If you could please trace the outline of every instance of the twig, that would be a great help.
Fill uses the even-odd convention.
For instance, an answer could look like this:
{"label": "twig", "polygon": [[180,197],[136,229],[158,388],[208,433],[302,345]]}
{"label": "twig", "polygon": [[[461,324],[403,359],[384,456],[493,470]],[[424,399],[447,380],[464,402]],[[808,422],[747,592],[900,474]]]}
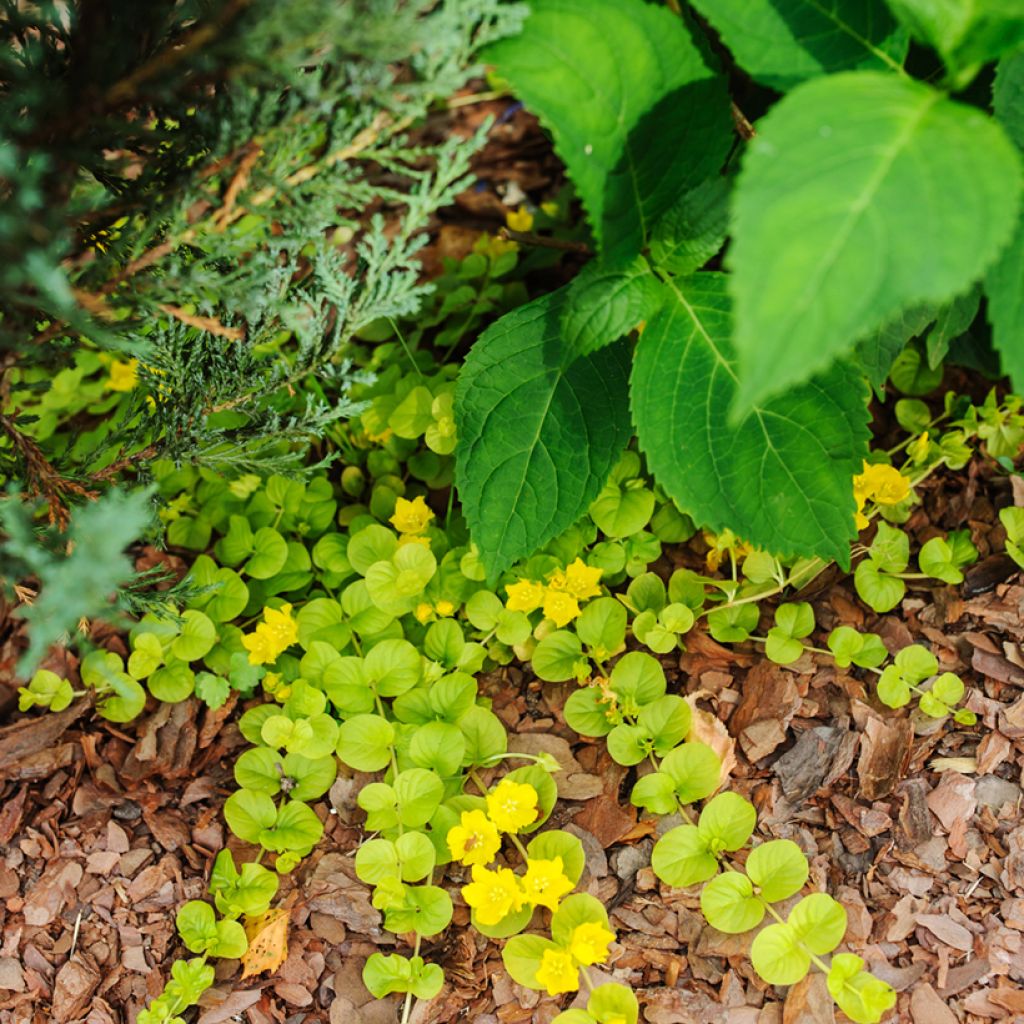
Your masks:
{"label": "twig", "polygon": [[564,251],[569,251],[587,255],[593,254],[591,249],[585,242],[552,238],[529,232],[516,231],[502,226],[497,235],[504,240],[517,242],[523,244]]}
{"label": "twig", "polygon": [[755,137],[756,131],[752,124],[743,113],[734,101],[731,101],[731,109],[735,127],[737,132],[744,141],[748,141]]}

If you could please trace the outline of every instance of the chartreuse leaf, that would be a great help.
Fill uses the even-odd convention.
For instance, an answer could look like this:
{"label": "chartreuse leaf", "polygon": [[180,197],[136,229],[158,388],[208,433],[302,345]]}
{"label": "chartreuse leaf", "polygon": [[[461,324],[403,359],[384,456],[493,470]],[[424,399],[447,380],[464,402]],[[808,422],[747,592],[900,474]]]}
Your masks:
{"label": "chartreuse leaf", "polygon": [[891,70],[900,68],[907,49],[907,37],[882,0],[710,0],[693,0],[693,4],[720,34],[744,70],[757,80],[780,91],[785,91],[803,80],[834,72],[863,68]]}
{"label": "chartreuse leaf", "polygon": [[965,530],[952,532],[948,538],[935,537],[925,543],[919,553],[918,560],[921,570],[930,576],[950,584],[962,583],[964,577],[961,569],[977,560],[978,553],[970,538],[970,532]]}
{"label": "chartreuse leaf", "polygon": [[563,873],[575,884],[579,881],[585,866],[585,854],[581,841],[575,836],[562,830],[549,830],[538,834],[527,845],[528,855],[533,859],[552,860],[556,857],[562,857]]}
{"label": "chartreuse leaf", "polygon": [[999,515],[1000,521],[1007,533],[1006,548],[1007,554],[1020,566],[1024,569],[1024,508],[1008,507],[1000,510]]}
{"label": "chartreuse leaf", "polygon": [[565,294],[553,293],[508,314],[482,334],[465,361],[458,381],[456,411],[459,445],[456,451],[456,480],[466,519],[487,571],[494,576],[518,558],[532,553],[576,521],[601,489],[632,432],[627,402],[628,349],[622,341],[567,364],[560,340],[560,317]]}
{"label": "chartreuse leaf", "polygon": [[205,902],[193,900],[184,904],[177,913],[176,924],[180,935],[187,948],[193,952],[228,959],[236,959],[242,956],[248,947],[248,942],[242,925],[232,920],[217,920],[213,908]]}
{"label": "chartreuse leaf", "polygon": [[729,216],[728,205],[731,194],[732,179],[719,175],[714,175],[689,191],[681,193],[655,226],[650,243],[650,259],[659,269],[680,275],[689,274],[699,269],[720,250],[727,236]]}
{"label": "chartreuse leaf", "polygon": [[599,247],[605,255],[636,254],[649,236],[650,226],[682,190],[695,186],[719,168],[732,142],[729,109],[724,80],[709,69],[682,20],[670,11],[635,0],[535,0],[523,31],[488,48],[487,58],[549,130],[588,213]]}
{"label": "chartreuse leaf", "polygon": [[764,905],[754,894],[752,881],[746,875],[736,871],[727,871],[711,879],[703,888],[700,899],[701,910],[709,924],[720,931],[731,934],[737,934],[751,930],[761,922],[765,913]]}
{"label": "chartreuse leaf", "polygon": [[770,903],[786,899],[800,890],[808,878],[809,868],[807,858],[799,847],[789,839],[768,841],[754,848],[746,860],[745,869],[751,881],[757,886],[761,896]]}
{"label": "chartreuse leaf", "polygon": [[439,993],[444,982],[444,971],[438,964],[428,964],[419,956],[408,959],[400,955],[385,955],[374,952],[363,967],[362,977],[368,991],[379,1000],[392,993],[412,993],[417,999],[430,1000]]}
{"label": "chartreuse leaf", "polygon": [[758,407],[737,426],[730,424],[727,411],[737,393],[738,381],[731,339],[732,326],[725,274],[702,273],[669,285],[670,297],[647,326],[638,344],[631,385],[631,399],[641,446],[658,481],[685,514],[717,531],[741,523],[747,541],[779,553],[826,556],[849,564],[849,540],[854,538],[854,504],[850,480],[861,468],[867,437],[866,388],[852,372],[838,365],[820,377]]}
{"label": "chartreuse leaf", "polygon": [[838,953],[833,956],[827,978],[828,990],[842,1011],[857,1024],[877,1024],[885,1013],[896,1005],[896,994],[893,988],[864,970],[864,961],[858,956],[848,953]]}
{"label": "chartreuse leaf", "polygon": [[619,984],[604,984],[597,987],[591,992],[587,1005],[587,1012],[601,1024],[611,1024],[615,1021],[619,1021],[623,1024],[637,1024],[639,1013],[639,1006],[636,996],[629,987]]}
{"label": "chartreuse leaf", "polygon": [[[923,303],[942,303],[968,288],[990,265],[1010,238],[1019,208],[1022,169],[1016,151],[999,126],[976,109],[947,100],[939,91],[905,77],[871,72],[848,72],[808,81],[783,98],[758,125],[757,136],[749,143],[734,202],[731,286],[736,299],[736,344],[741,376],[734,412],[746,412],[766,397],[812,377],[898,313]],[[950,193],[963,199],[949,204]]]}
{"label": "chartreuse leaf", "polygon": [[794,930],[799,940],[810,953],[818,955],[824,955],[832,952],[842,940],[847,926],[847,915],[845,909],[834,899],[826,893],[817,892],[804,897],[790,912],[787,922],[788,926]]}
{"label": "chartreuse leaf", "polygon": [[540,989],[544,986],[537,981],[536,973],[541,964],[545,950],[557,951],[559,947],[552,940],[536,935],[516,935],[507,941],[502,951],[503,963],[511,978],[519,984],[532,989]]}
{"label": "chartreuse leaf", "polygon": [[756,825],[756,811],[750,802],[733,792],[725,792],[717,795],[706,804],[701,812],[697,827],[700,837],[710,851],[715,853],[738,850],[747,842]]}
{"label": "chartreuse leaf", "polygon": [[662,761],[661,770],[672,782],[676,797],[684,804],[708,797],[718,788],[721,780],[721,761],[713,749],[706,744],[694,741],[690,741],[669,752]]}
{"label": "chartreuse leaf", "polygon": [[788,664],[797,660],[804,651],[804,646],[800,641],[812,633],[815,623],[813,609],[808,602],[795,602],[780,606],[775,613],[775,625],[769,631],[766,638],[765,653],[769,659],[779,664]]}
{"label": "chartreuse leaf", "polygon": [[675,827],[667,832],[658,840],[653,849],[651,861],[654,872],[661,880],[672,886],[684,887],[708,880],[718,872],[718,861],[705,839],[699,832],[697,826],[687,824]]}
{"label": "chartreuse leaf", "polygon": [[381,770],[389,763],[394,736],[394,726],[380,715],[362,714],[354,716],[341,724],[338,731],[337,748],[338,755],[343,762],[356,770],[369,772]]}
{"label": "chartreuse leaf", "polygon": [[750,951],[752,965],[761,978],[772,985],[793,985],[807,974],[811,962],[809,953],[804,949],[794,931],[786,924],[771,924],[754,936]]}
{"label": "chartreuse leaf", "polygon": [[886,660],[888,652],[879,636],[873,633],[862,633],[850,626],[839,626],[828,637],[828,647],[832,652],[838,667],[845,668],[852,664],[868,668],[876,667]]}

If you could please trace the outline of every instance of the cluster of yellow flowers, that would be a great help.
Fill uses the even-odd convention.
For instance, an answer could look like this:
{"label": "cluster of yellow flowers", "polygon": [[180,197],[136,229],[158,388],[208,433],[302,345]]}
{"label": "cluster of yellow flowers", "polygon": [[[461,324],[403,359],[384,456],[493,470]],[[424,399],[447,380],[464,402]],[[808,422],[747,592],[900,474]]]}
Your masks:
{"label": "cluster of yellow flowers", "polygon": [[505,587],[508,597],[505,605],[509,610],[529,613],[540,608],[546,618],[551,619],[557,627],[562,628],[581,614],[580,602],[600,595],[601,591],[598,584],[603,571],[599,568],[592,568],[578,558],[564,570],[557,570],[548,576],[546,584],[530,580],[522,579]]}
{"label": "cluster of yellow flowers", "polygon": [[273,664],[282,653],[298,640],[298,625],[291,613],[292,605],[285,603],[278,609],[264,607],[264,621],[258,624],[253,633],[242,636],[242,644],[249,652],[249,662],[254,665]]}
{"label": "cluster of yellow flowers", "polygon": [[[453,858],[463,864],[471,866],[472,881],[461,889],[463,897],[482,925],[493,926],[525,906],[544,907],[554,913],[562,898],[574,888],[574,883],[565,875],[562,858],[557,856],[551,859],[526,858],[526,872],[520,877],[507,867],[488,868],[501,847],[501,833],[515,834],[535,820],[538,814],[538,793],[532,786],[504,779],[486,797],[486,809],[462,812],[460,823],[448,831],[447,842]],[[574,928],[568,948],[545,951],[537,977],[551,995],[579,989],[578,967],[605,961],[614,934],[600,924],[586,923]]]}
{"label": "cluster of yellow flowers", "polygon": [[420,623],[425,624],[437,618],[451,617],[456,612],[456,605],[449,600],[441,599],[435,603],[421,602],[413,611],[413,615]]}
{"label": "cluster of yellow flowers", "polygon": [[429,546],[430,540],[425,534],[430,522],[435,518],[434,513],[427,505],[422,495],[410,500],[400,497],[396,501],[395,511],[389,520],[400,535],[399,544],[416,543]]}
{"label": "cluster of yellow flowers", "polygon": [[862,473],[853,478],[854,495],[857,503],[857,510],[855,518],[857,529],[861,530],[869,525],[869,519],[863,512],[866,502],[870,500],[880,505],[897,505],[908,497],[911,491],[910,481],[893,466],[883,463],[870,464],[864,461]]}
{"label": "cluster of yellow flowers", "polygon": [[114,391],[126,392],[134,389],[138,380],[138,359],[133,358],[125,361],[115,360],[110,364],[110,375],[106,383],[107,388]]}

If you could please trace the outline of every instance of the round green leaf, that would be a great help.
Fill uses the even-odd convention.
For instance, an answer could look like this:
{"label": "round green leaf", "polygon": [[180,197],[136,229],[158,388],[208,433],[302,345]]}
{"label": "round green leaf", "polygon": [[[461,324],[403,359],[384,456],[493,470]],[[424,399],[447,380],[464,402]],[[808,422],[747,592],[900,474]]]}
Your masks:
{"label": "round green leaf", "polygon": [[246,563],[243,570],[248,575],[256,579],[270,579],[282,570],[288,558],[288,544],[278,531],[270,527],[261,527],[253,536],[253,553]]}
{"label": "round green leaf", "polygon": [[357,877],[368,885],[376,885],[389,878],[399,878],[399,858],[395,844],[389,840],[381,838],[368,839],[357,849],[354,864]]}
{"label": "round green leaf", "polygon": [[604,702],[602,692],[596,686],[586,686],[572,692],[566,701],[563,712],[567,725],[582,736],[595,737],[607,736],[612,730],[615,724],[609,719],[610,704]]}
{"label": "round green leaf", "polygon": [[655,772],[641,778],[634,784],[630,798],[633,805],[643,808],[657,814],[666,815],[674,812],[677,807],[677,799],[674,785],[672,779],[666,774],[662,772]]}
{"label": "round green leaf", "polygon": [[855,588],[859,596],[876,612],[883,613],[895,608],[903,598],[906,588],[904,580],[882,574],[875,562],[870,559],[864,559],[856,568],[854,575]]}
{"label": "round green leaf", "polygon": [[552,940],[536,935],[517,935],[507,941],[502,951],[502,957],[505,968],[512,979],[519,984],[531,989],[538,990],[545,987],[537,981],[536,973],[541,964],[544,952],[548,950],[557,951],[559,947]]}
{"label": "round green leaf", "polygon": [[681,802],[685,804],[691,803],[709,796],[719,787],[721,780],[721,761],[713,749],[706,744],[690,740],[668,753],[662,762],[661,770],[672,779],[676,794]]}
{"label": "round green leaf", "polygon": [[409,756],[417,767],[434,769],[442,778],[456,775],[463,761],[466,744],[463,734],[457,726],[448,723],[435,721],[417,727],[409,748]]}
{"label": "round green leaf", "polygon": [[457,720],[457,725],[465,740],[464,765],[480,765],[491,759],[502,756],[507,749],[507,734],[504,726],[494,713],[487,709],[477,705],[472,707]]}
{"label": "round green leaf", "polygon": [[585,865],[585,854],[582,843],[576,836],[562,830],[549,830],[538,834],[527,844],[527,851],[531,859],[553,860],[556,856],[562,858],[563,872],[575,885],[582,875]]}
{"label": "round green leaf", "polygon": [[713,877],[718,872],[718,862],[694,825],[681,825],[668,831],[654,846],[651,858],[652,867],[658,878],[670,885],[678,887],[686,887]]}
{"label": "round green leaf", "polygon": [[748,857],[745,867],[747,874],[766,900],[774,902],[786,899],[798,892],[806,882],[809,871],[808,861],[802,850],[791,840],[782,839],[769,841],[754,848]]}
{"label": "round green leaf", "polygon": [[419,682],[422,672],[422,659],[418,650],[408,641],[400,639],[386,639],[375,645],[367,654],[364,660],[364,666],[367,677],[381,697],[392,697],[397,696],[411,689]]}
{"label": "round green leaf", "polygon": [[818,892],[804,897],[791,911],[787,921],[788,926],[793,929],[798,939],[810,953],[820,955],[831,953],[842,941],[847,925],[847,912],[837,901],[827,894]]}
{"label": "round green leaf", "polygon": [[224,806],[224,816],[232,832],[239,838],[248,843],[259,844],[262,831],[272,827],[277,818],[277,809],[271,797],[265,793],[242,789],[230,795]]}
{"label": "round green leaf", "polygon": [[395,736],[394,728],[391,723],[377,715],[359,714],[342,723],[339,729],[337,743],[337,754],[343,762],[356,770],[371,772],[381,770],[389,763]]}
{"label": "round green leaf", "polygon": [[323,833],[323,826],[314,811],[299,800],[289,800],[278,812],[273,827],[264,829],[260,835],[260,843],[268,849],[277,852],[292,852],[304,854],[318,843]]}
{"label": "round green leaf", "polygon": [[557,630],[544,637],[536,647],[531,662],[531,666],[537,677],[545,681],[559,682],[577,678],[581,663],[587,664],[583,654],[582,643],[575,633],[563,630]]}
{"label": "round green leaf", "polygon": [[756,826],[756,810],[750,802],[733,792],[723,792],[711,799],[703,808],[697,826],[703,841],[712,852],[738,850],[746,843]]}
{"label": "round green leaf", "polygon": [[277,752],[266,747],[256,747],[243,752],[234,765],[234,775],[236,783],[243,789],[274,796],[280,791],[282,775],[281,758]]}
{"label": "round green leaf", "polygon": [[172,655],[184,662],[192,662],[200,659],[211,650],[217,639],[216,627],[207,615],[194,609],[188,609],[183,614],[180,634],[171,644],[170,648]]}
{"label": "round green leaf", "polygon": [[691,710],[689,705],[683,698],[676,695],[666,695],[642,706],[638,718],[639,725],[653,740],[655,754],[660,757],[667,755],[685,736],[689,731],[691,723]]}
{"label": "round green leaf", "polygon": [[810,966],[810,955],[804,950],[792,928],[782,924],[773,924],[766,927],[755,936],[751,946],[750,955],[754,969],[763,980],[773,985],[791,985],[804,978]]}
{"label": "round green leaf", "polygon": [[734,871],[727,871],[709,880],[701,892],[700,905],[705,918],[715,929],[730,934],[738,934],[751,930],[761,922],[765,913],[764,905],[753,893],[752,881],[744,874]]}
{"label": "round green leaf", "polygon": [[398,806],[399,821],[405,826],[412,828],[420,828],[430,819],[444,795],[444,784],[438,775],[432,771],[420,768],[412,768],[399,773],[392,782]]}
{"label": "round green leaf", "polygon": [[611,687],[623,704],[635,706],[637,710],[642,706],[659,698],[665,694],[666,686],[664,671],[660,663],[649,655],[642,652],[629,652],[619,659],[612,670],[610,679]]}

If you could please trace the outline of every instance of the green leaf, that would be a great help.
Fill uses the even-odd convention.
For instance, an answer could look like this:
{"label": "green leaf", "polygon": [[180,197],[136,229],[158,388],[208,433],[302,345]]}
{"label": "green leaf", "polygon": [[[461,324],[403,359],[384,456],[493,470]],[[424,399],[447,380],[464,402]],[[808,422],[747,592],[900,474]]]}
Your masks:
{"label": "green leaf", "polygon": [[728,233],[729,211],[728,207],[731,194],[731,179],[716,174],[689,191],[681,193],[655,226],[650,242],[650,258],[658,268],[677,275],[689,274],[699,269],[721,249]]}
{"label": "green leaf", "polygon": [[952,72],[960,72],[954,80],[962,86],[967,84],[982,64],[1013,50],[1024,41],[1024,7],[1014,0],[978,4],[971,0],[886,0],[893,11],[919,40],[934,48],[942,57]]}
{"label": "green leaf", "polygon": [[531,554],[578,519],[603,486],[632,432],[627,402],[628,347],[621,341],[567,365],[560,340],[560,322],[565,293],[556,293],[537,300],[505,316],[481,335],[463,364],[456,393],[456,418],[459,444],[456,450],[456,481],[464,512],[482,560],[492,577],[521,557]]}
{"label": "green leaf", "polygon": [[564,899],[551,917],[551,933],[553,940],[564,948],[570,943],[574,930],[581,925],[588,923],[600,925],[605,928],[609,927],[608,912],[603,903],[592,895],[585,893],[574,893]]}
{"label": "green leaf", "polygon": [[892,576],[884,575],[877,563],[869,558],[858,564],[854,574],[855,589],[860,597],[876,612],[883,613],[895,608],[903,598],[906,588],[903,580]]}
{"label": "green leaf", "polygon": [[662,762],[662,771],[669,776],[672,781],[679,800],[684,803],[691,803],[709,796],[717,789],[721,781],[721,761],[713,749],[705,743],[690,741],[669,752]]}
{"label": "green leaf", "polygon": [[638,343],[630,393],[640,442],[656,478],[684,512],[711,529],[741,528],[745,538],[758,546],[786,555],[821,555],[849,565],[849,542],[855,535],[851,477],[861,469],[867,438],[866,390],[846,367],[836,366],[817,379],[755,409],[736,427],[728,421],[728,410],[738,389],[731,335],[732,327],[725,275],[704,273],[671,285],[673,297],[649,323]]}
{"label": "green leaf", "polygon": [[750,955],[754,969],[762,979],[773,985],[792,985],[804,977],[810,966],[810,956],[803,948],[794,930],[786,924],[773,924],[766,927],[755,936],[751,946]]}
{"label": "green leaf", "polygon": [[245,564],[243,571],[250,576],[257,579],[269,579],[282,570],[288,558],[288,544],[279,532],[270,527],[262,527],[254,533],[253,543],[254,553]]}
{"label": "green leaf", "polygon": [[406,692],[416,686],[422,676],[422,658],[415,646],[404,639],[387,639],[376,644],[367,654],[364,660],[364,669],[368,680],[381,697],[394,697]]}
{"label": "green leaf", "polygon": [[808,879],[809,865],[806,856],[797,844],[790,840],[781,839],[766,842],[754,848],[746,860],[745,869],[750,879],[758,888],[763,898],[771,903],[786,899],[798,892]]}
{"label": "green leaf", "polygon": [[677,808],[677,800],[674,783],[671,777],[663,772],[655,772],[639,779],[632,788],[630,799],[632,804],[660,815],[672,814]]}
{"label": "green leaf", "polygon": [[851,663],[862,667],[873,668],[883,663],[889,655],[879,635],[871,633],[861,633],[850,626],[839,626],[828,637],[828,645],[833,654],[838,667],[847,668]]}
{"label": "green leaf", "polygon": [[581,641],[575,633],[565,630],[556,630],[543,638],[537,646],[531,660],[531,666],[537,677],[544,681],[559,682],[576,678],[580,673],[581,666],[586,666],[582,669],[585,676],[590,664],[584,656]]}
{"label": "green leaf", "polygon": [[902,676],[899,669],[896,665],[889,665],[883,670],[877,685],[878,698],[886,705],[893,708],[903,707],[909,702],[911,690],[908,683]]}
{"label": "green leaf", "polygon": [[809,952],[818,955],[824,955],[832,952],[842,940],[847,926],[847,915],[845,909],[834,899],[826,893],[817,892],[804,897],[790,912],[787,923],[795,932],[798,939]]}
{"label": "green leaf", "polygon": [[1017,217],[1021,185],[1020,160],[1002,130],[977,109],[955,103],[933,89],[906,77],[856,71],[805,82],[773,107],[749,145],[737,187],[730,258],[737,319],[735,342],[741,369],[736,412],[749,410],[756,402],[813,376],[900,312],[923,303],[942,303],[963,291],[984,272],[1010,238]]}
{"label": "green leaf", "polygon": [[694,187],[719,168],[731,145],[732,128],[724,80],[710,71],[682,20],[670,11],[634,0],[536,0],[522,33],[489,47],[486,57],[554,136],[555,148],[565,164],[588,213],[600,249],[607,254],[635,254],[649,236],[649,228],[683,190]]}
{"label": "green leaf", "polygon": [[864,961],[858,956],[848,953],[841,953],[833,955],[827,978],[828,990],[842,1011],[857,1024],[878,1024],[884,1014],[896,1005],[896,994],[893,988],[864,970]]}
{"label": "green leaf", "polygon": [[708,614],[707,618],[709,630],[713,638],[717,641],[735,643],[744,641],[757,626],[761,614],[755,602],[715,609]]}
{"label": "green leaf", "polygon": [[567,725],[582,736],[599,737],[609,735],[615,723],[608,717],[611,707],[609,703],[603,702],[601,691],[592,685],[572,691],[564,706],[563,711]]}
{"label": "green leaf", "polygon": [[458,719],[457,724],[465,740],[464,765],[479,765],[492,758],[500,757],[507,749],[507,733],[500,719],[489,709],[479,706],[473,706]]}
{"label": "green leaf", "polygon": [[394,736],[394,728],[390,722],[378,715],[368,714],[362,714],[354,716],[340,725],[337,742],[337,754],[344,763],[357,770],[369,772],[381,770],[389,763]]}
{"label": "green leaf", "polygon": [[582,875],[585,865],[585,854],[581,841],[575,835],[559,830],[550,830],[538,834],[528,843],[527,850],[530,857],[534,859],[552,860],[557,857],[562,858],[563,872],[575,885]]}
{"label": "green leaf", "polygon": [[950,584],[957,584],[963,581],[963,574],[958,567],[954,564],[952,548],[943,537],[935,537],[923,544],[918,556],[918,560],[921,571],[932,577]]}
{"label": "green leaf", "polygon": [[232,832],[246,843],[258,844],[263,830],[272,827],[277,817],[277,809],[271,797],[265,793],[243,789],[235,792],[226,801],[224,807],[224,816]]}
{"label": "green leaf", "polygon": [[750,802],[733,792],[723,792],[714,797],[706,804],[701,812],[697,827],[702,840],[712,852],[739,850],[748,840],[756,826],[757,818],[756,811]]}
{"label": "green leaf", "polygon": [[273,826],[262,830],[259,839],[261,845],[270,850],[279,853],[292,851],[304,855],[318,843],[323,833],[323,826],[316,814],[310,807],[298,800],[290,800],[278,810]]}
{"label": "green leaf", "polygon": [[633,709],[627,713],[635,714],[639,708],[662,697],[666,691],[666,684],[664,670],[659,662],[648,654],[633,651],[622,656],[613,667],[610,679],[611,688],[622,703]]}
{"label": "green leaf", "polygon": [[437,721],[418,726],[409,747],[409,757],[416,766],[435,770],[441,777],[448,777],[456,774],[463,762],[466,744],[463,734],[456,725]]}
{"label": "green leaf", "polygon": [[879,397],[883,397],[885,384],[894,362],[909,341],[924,330],[935,317],[934,306],[921,306],[906,311],[893,317],[877,330],[862,338],[856,345],[853,359],[855,364],[867,377],[872,387]]}
{"label": "green leaf", "polygon": [[651,738],[648,732],[639,726],[626,724],[615,725],[607,737],[606,742],[608,753],[616,763],[626,766],[636,765],[645,760],[651,752],[652,748]]}
{"label": "green leaf", "polygon": [[658,840],[652,851],[651,865],[658,878],[672,886],[685,887],[708,880],[718,872],[718,861],[694,825],[681,825],[670,830]]}
{"label": "green leaf", "polygon": [[216,628],[208,616],[197,610],[189,609],[182,614],[183,620],[179,636],[171,643],[170,650],[173,655],[185,662],[200,660],[215,644],[217,637]]}
{"label": "green leaf", "polygon": [[188,698],[194,692],[195,674],[186,662],[175,660],[155,671],[150,677],[147,684],[150,693],[159,700],[166,703],[178,703]]}
{"label": "green leaf", "polygon": [[669,754],[690,730],[691,720],[691,710],[689,704],[681,697],[674,694],[666,695],[644,705],[640,710],[638,717],[638,724],[653,741],[654,752],[659,758]]}
{"label": "green leaf", "polygon": [[614,1021],[624,1024],[637,1024],[639,1013],[639,1004],[636,996],[630,988],[625,985],[610,983],[599,985],[593,989],[588,999],[587,1008],[589,1014],[601,1024],[610,1024]]}
{"label": "green leaf", "polygon": [[541,965],[543,955],[546,950],[558,950],[558,946],[552,940],[536,935],[516,935],[507,941],[502,951],[502,957],[505,968],[512,979],[519,984],[532,989],[541,989],[545,987],[537,981],[536,971]]}
{"label": "green leaf", "polygon": [[218,937],[216,916],[214,910],[209,904],[199,900],[191,900],[182,905],[177,912],[175,922],[180,937],[189,950],[196,953],[205,953],[216,945]]}
{"label": "green leaf", "polygon": [[693,0],[693,4],[711,23],[746,72],[762,83],[783,92],[804,80],[835,72],[864,68],[893,71],[900,67],[907,51],[907,37],[882,0],[744,0]]}
{"label": "green leaf", "polygon": [[625,336],[650,317],[662,299],[662,292],[644,257],[637,256],[609,265],[597,260],[589,263],[570,283],[562,316],[562,337],[567,352],[576,358],[587,355]]}
{"label": "green leaf", "polygon": [[575,623],[577,636],[589,649],[593,657],[601,661],[605,660],[622,648],[625,641],[627,614],[623,604],[613,598],[598,598],[588,602]]}
{"label": "green leaf", "polygon": [[710,880],[703,888],[700,899],[701,910],[709,924],[723,933],[738,934],[751,930],[761,922],[765,913],[764,906],[754,894],[751,880],[744,874],[734,871],[726,871]]}
{"label": "green leaf", "polygon": [[420,768],[413,768],[400,772],[394,779],[393,786],[398,806],[399,819],[402,825],[412,828],[422,828],[430,819],[444,795],[444,784],[438,775],[432,771]]}
{"label": "green leaf", "polygon": [[382,999],[395,992],[404,993],[411,990],[412,982],[412,970],[410,960],[400,955],[385,955],[373,952],[367,960],[362,971],[363,982],[369,992],[377,999]]}
{"label": "green leaf", "polygon": [[914,644],[901,649],[895,657],[894,662],[905,679],[914,684],[919,683],[938,672],[938,661],[934,654],[922,645]]}

